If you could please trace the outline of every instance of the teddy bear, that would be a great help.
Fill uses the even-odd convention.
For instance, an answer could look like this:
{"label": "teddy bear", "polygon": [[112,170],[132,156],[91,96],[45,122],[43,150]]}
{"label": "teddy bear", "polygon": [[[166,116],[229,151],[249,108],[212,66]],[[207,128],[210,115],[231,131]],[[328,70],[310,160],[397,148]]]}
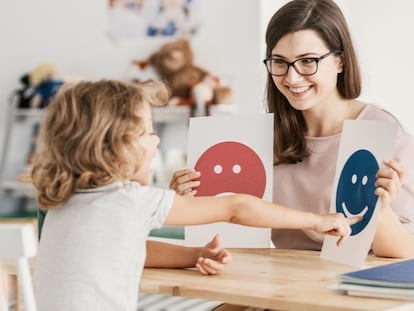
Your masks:
{"label": "teddy bear", "polygon": [[203,68],[196,66],[193,62],[194,55],[189,40],[180,38],[167,43],[161,46],[158,50],[151,54],[147,60],[143,61],[134,61],[135,65],[142,69],[149,65],[153,68],[157,76],[168,84],[171,90],[171,98],[168,104],[180,106],[184,105],[191,107],[190,112],[190,116],[201,115],[210,115],[210,105],[227,104],[231,102],[232,94],[231,87],[223,86],[219,78]]}

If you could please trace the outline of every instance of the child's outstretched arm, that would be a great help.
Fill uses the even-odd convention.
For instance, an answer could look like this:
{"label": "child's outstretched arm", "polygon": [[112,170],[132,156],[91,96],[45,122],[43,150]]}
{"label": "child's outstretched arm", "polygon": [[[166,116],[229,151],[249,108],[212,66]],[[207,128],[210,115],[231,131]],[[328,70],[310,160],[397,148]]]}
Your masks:
{"label": "child's outstretched arm", "polygon": [[361,217],[346,218],[340,213],[323,215],[292,209],[265,201],[253,196],[244,194],[238,194],[221,197],[193,197],[176,195],[173,205],[169,213],[165,223],[172,225],[192,225],[219,222],[228,222],[247,226],[260,227],[292,229],[310,229],[323,234],[327,234],[339,237],[337,244],[340,245],[348,238],[351,232],[350,224],[351,225],[361,220]]}
{"label": "child's outstretched arm", "polygon": [[221,239],[219,235],[217,235],[204,247],[187,247],[156,241],[147,240],[147,255],[145,265],[145,267],[154,268],[185,268],[196,267],[201,274],[209,275],[218,274],[223,270],[227,263],[231,261],[232,257],[228,250],[225,249],[220,246]]}

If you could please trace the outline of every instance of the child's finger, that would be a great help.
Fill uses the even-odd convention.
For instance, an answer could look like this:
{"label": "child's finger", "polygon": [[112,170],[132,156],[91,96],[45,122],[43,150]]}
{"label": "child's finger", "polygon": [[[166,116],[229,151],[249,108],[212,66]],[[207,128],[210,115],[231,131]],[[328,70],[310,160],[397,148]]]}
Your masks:
{"label": "child's finger", "polygon": [[361,216],[356,216],[354,217],[347,217],[346,220],[350,226],[362,220],[364,218]]}
{"label": "child's finger", "polygon": [[349,237],[347,236],[341,236],[338,240],[336,244],[337,244],[337,245],[339,248],[342,244],[343,246],[344,241]]}
{"label": "child's finger", "polygon": [[204,275],[207,275],[208,273],[204,268],[202,264],[198,263],[196,263],[196,267],[199,272]]}
{"label": "child's finger", "polygon": [[223,270],[224,266],[224,265],[219,263],[216,261],[206,258],[199,258],[198,263],[202,269],[202,270],[208,274],[216,274]]}

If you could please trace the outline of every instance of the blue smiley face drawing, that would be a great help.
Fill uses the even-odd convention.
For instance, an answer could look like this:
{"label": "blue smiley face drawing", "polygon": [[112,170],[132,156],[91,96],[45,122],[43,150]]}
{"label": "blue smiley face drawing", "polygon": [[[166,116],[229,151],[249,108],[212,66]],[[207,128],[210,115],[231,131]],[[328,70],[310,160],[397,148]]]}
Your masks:
{"label": "blue smiley face drawing", "polygon": [[377,202],[378,196],[374,193],[376,188],[375,186],[376,176],[379,166],[373,154],[367,150],[362,149],[355,152],[349,157],[344,166],[341,173],[338,184],[336,196],[336,212],[343,213],[346,217],[363,216],[361,221],[351,226],[352,231],[351,236],[358,234],[367,226],[373,214]]}

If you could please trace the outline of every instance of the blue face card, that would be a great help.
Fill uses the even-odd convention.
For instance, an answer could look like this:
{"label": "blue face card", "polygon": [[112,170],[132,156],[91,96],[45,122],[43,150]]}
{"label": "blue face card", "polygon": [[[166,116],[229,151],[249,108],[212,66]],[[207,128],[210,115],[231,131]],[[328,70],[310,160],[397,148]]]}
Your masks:
{"label": "blue face card", "polygon": [[337,164],[330,206],[330,213],[342,213],[346,218],[359,215],[363,217],[361,221],[351,226],[351,236],[338,248],[338,237],[326,235],[321,252],[321,258],[327,259],[358,267],[362,266],[370,249],[376,232],[379,214],[381,206],[379,198],[375,193],[376,174],[381,164],[378,159],[393,159],[393,148],[398,127],[397,122],[358,119],[356,120],[345,120],[338,152]]}
{"label": "blue face card", "polygon": [[375,194],[375,188],[376,174],[379,168],[377,161],[371,152],[367,150],[362,149],[353,153],[348,159],[343,167],[338,183],[336,198],[336,212],[343,213],[346,217],[359,216],[364,216],[361,221],[351,226],[352,232],[352,236],[361,232],[369,223],[373,214],[378,198]]}

